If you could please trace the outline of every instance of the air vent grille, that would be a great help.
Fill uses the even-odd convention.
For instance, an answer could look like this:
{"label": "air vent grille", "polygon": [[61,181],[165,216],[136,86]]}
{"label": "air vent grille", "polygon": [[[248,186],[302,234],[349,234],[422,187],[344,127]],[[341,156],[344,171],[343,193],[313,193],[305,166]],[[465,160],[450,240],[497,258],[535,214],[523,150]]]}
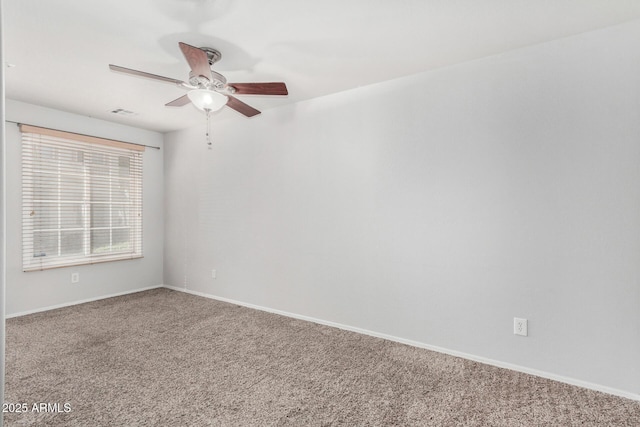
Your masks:
{"label": "air vent grille", "polygon": [[120,108],[109,111],[111,112],[111,113],[123,116],[130,116],[138,114],[132,111]]}

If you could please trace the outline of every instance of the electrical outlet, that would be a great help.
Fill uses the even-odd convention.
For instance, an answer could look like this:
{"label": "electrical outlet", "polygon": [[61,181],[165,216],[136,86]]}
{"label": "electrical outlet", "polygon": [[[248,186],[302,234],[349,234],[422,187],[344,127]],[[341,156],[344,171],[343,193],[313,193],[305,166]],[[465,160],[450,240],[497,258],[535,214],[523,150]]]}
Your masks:
{"label": "electrical outlet", "polygon": [[216,279],[217,274],[215,269],[212,269],[211,272],[211,277],[214,279]]}
{"label": "electrical outlet", "polygon": [[71,273],[71,283],[79,283],[79,273],[77,272],[73,272],[75,273]]}
{"label": "electrical outlet", "polygon": [[528,323],[527,319],[518,318],[514,318],[514,333],[515,335],[528,336]]}

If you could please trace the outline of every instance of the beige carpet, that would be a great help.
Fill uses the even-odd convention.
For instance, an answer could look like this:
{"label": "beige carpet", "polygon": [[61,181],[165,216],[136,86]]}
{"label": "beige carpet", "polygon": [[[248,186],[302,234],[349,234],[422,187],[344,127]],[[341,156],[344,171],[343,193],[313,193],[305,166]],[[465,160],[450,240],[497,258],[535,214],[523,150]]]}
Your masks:
{"label": "beige carpet", "polygon": [[[5,413],[5,424],[9,426],[363,426],[640,426],[640,402],[624,399],[375,338],[164,289],[159,289],[7,320],[6,403],[27,403],[27,413]],[[50,403],[50,412],[33,412],[33,403]],[[64,403],[70,404],[70,412],[65,412]]]}

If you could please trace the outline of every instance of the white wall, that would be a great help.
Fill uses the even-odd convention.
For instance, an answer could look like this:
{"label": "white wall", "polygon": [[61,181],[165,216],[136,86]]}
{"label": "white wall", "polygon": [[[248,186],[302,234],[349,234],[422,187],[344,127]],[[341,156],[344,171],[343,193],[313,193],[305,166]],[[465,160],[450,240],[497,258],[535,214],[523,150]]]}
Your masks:
{"label": "white wall", "polygon": [[[5,271],[5,258],[6,248],[5,231],[6,227],[5,220],[5,185],[6,181],[4,172],[6,168],[5,157],[5,130],[4,126],[5,112],[5,92],[4,67],[0,66],[0,401],[4,403],[5,351],[5,284],[6,280]],[[3,27],[3,5],[1,0],[0,1],[0,64],[4,64],[4,38],[2,29]],[[3,426],[3,414],[0,412],[0,426]]]}
{"label": "white wall", "polygon": [[[6,122],[7,190],[7,242],[8,250],[6,260],[6,314],[11,315],[132,291],[162,284],[163,266],[163,150],[146,149],[143,156],[143,258],[139,259],[24,273],[22,269],[21,240],[21,150],[20,133],[16,124],[8,121],[24,123],[67,131],[161,147],[163,143],[163,134],[130,127],[11,100],[7,100]],[[79,272],[81,282],[71,285],[71,272]]]}
{"label": "white wall", "polygon": [[[640,21],[623,25],[269,111],[253,119],[242,118],[214,125],[214,149],[207,151],[203,127],[172,133],[165,137],[165,284],[377,332],[640,395],[640,48]],[[512,335],[513,316],[529,318],[529,338]],[[211,279],[211,268],[217,269],[217,279]]]}

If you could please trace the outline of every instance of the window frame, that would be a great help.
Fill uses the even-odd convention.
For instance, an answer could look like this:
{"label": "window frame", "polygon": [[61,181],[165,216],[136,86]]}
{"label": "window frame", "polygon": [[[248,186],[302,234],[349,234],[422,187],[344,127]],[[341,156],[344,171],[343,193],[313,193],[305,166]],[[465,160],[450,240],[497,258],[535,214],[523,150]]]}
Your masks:
{"label": "window frame", "polygon": [[[22,234],[23,271],[33,271],[138,258],[143,258],[142,204],[143,200],[142,166],[144,146],[27,125],[20,125],[22,136]],[[119,236],[127,236],[125,247],[118,247],[114,237],[114,231],[130,230]],[[48,233],[51,242],[55,241],[53,255],[47,255],[42,242]],[[98,248],[95,247],[99,234],[108,235],[108,243]],[[36,154],[48,149],[52,157],[46,159]],[[57,192],[56,196],[47,199],[45,190]],[[65,235],[73,237],[74,232],[76,240],[64,243]],[[102,155],[105,160],[101,165],[93,161]],[[77,156],[77,161],[69,160],[69,156]],[[98,206],[102,207],[101,215],[93,215],[99,211]],[[98,225],[98,220],[105,221],[109,223]],[[123,194],[120,199],[115,193],[119,191]],[[76,251],[65,254],[64,249]],[[68,210],[73,206],[80,206],[75,210]],[[74,192],[71,199],[65,199]],[[52,209],[44,207],[53,205]]]}

